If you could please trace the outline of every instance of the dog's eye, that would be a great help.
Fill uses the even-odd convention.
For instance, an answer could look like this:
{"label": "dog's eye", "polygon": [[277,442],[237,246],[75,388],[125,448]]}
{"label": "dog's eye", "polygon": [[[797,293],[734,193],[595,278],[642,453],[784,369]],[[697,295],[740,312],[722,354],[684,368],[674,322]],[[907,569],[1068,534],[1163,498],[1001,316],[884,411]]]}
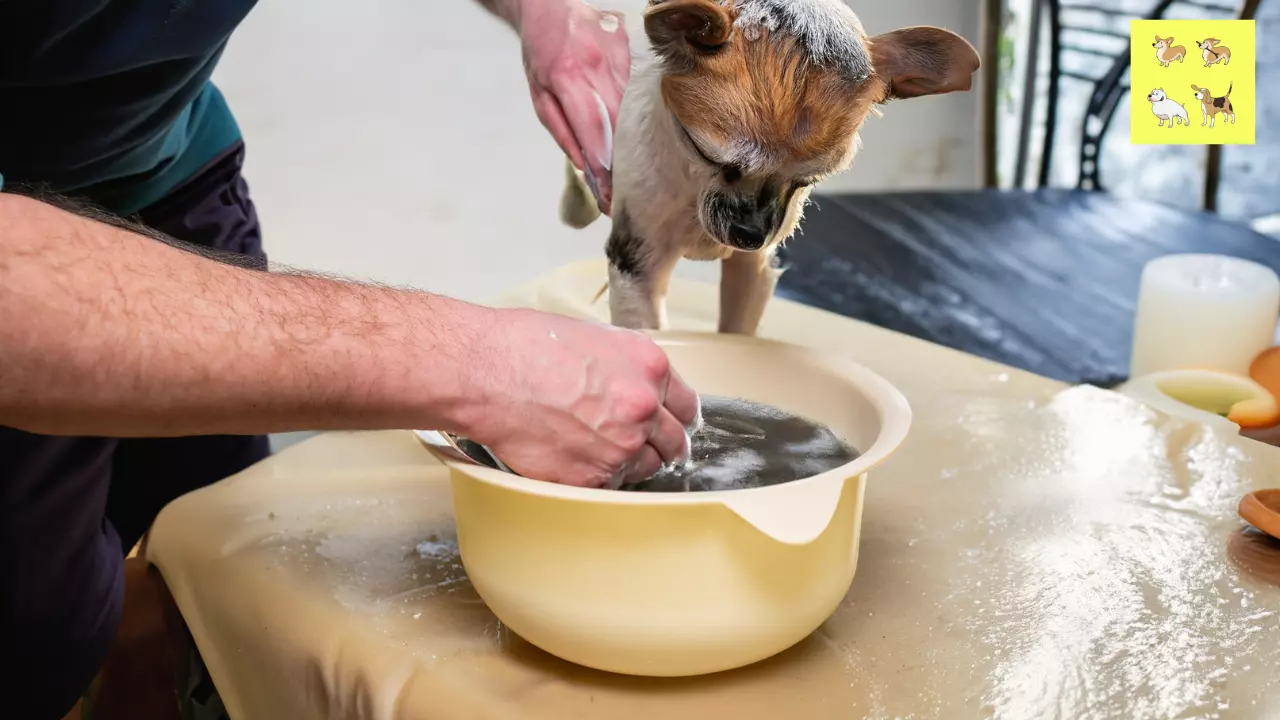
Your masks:
{"label": "dog's eye", "polygon": [[737,182],[741,179],[742,175],[740,168],[733,166],[724,166],[721,170],[722,177],[727,183],[732,184]]}

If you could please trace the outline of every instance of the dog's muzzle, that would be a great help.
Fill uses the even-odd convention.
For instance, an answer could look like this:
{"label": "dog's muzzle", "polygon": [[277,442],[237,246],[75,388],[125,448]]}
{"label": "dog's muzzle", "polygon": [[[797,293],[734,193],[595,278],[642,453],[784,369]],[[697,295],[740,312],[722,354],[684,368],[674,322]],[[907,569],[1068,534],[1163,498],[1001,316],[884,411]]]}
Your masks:
{"label": "dog's muzzle", "polygon": [[753,224],[745,224],[733,221],[728,228],[729,244],[738,250],[753,251],[763,248],[767,241],[769,233],[765,230]]}

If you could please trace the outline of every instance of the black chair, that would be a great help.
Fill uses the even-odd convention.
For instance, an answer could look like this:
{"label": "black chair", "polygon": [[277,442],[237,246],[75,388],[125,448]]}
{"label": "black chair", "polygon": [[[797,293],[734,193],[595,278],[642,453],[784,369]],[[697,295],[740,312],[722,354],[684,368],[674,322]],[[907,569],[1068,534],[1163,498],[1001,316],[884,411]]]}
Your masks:
{"label": "black chair", "polygon": [[[1123,98],[1130,90],[1127,77],[1130,63],[1128,23],[1134,18],[1155,19],[1183,17],[1253,19],[1262,0],[1246,0],[1238,7],[1224,1],[1198,0],[1159,0],[1141,15],[1100,2],[1037,0],[1033,3],[1032,27],[1047,25],[1050,48],[1044,130],[1038,170],[1038,187],[1049,187],[1056,139],[1065,128],[1060,128],[1059,105],[1065,83],[1084,83],[1091,87],[1087,108],[1079,123],[1078,189],[1103,190],[1100,159],[1103,140]],[[1221,169],[1221,145],[1208,146],[1202,205],[1205,210],[1216,211]],[[1022,187],[1029,163],[1028,150],[1035,107],[1023,107],[1014,187]],[[1031,65],[1026,75],[1029,91],[1036,79],[1040,33],[1034,33],[1030,45]],[[994,103],[994,96],[986,95],[983,102]]]}
{"label": "black chair", "polygon": [[[820,195],[804,226],[802,235],[789,245],[779,295],[1067,382],[1113,385],[1126,376],[1137,289],[1142,266],[1151,259],[1174,252],[1217,252],[1253,259],[1280,270],[1280,243],[1210,213],[1117,197],[1105,191],[1100,147],[1128,87],[1128,19],[1135,16],[1101,3],[1039,0],[1037,7],[1051,46],[1039,166],[1027,162],[1029,139],[1019,142],[1024,175],[1034,172],[1036,189]],[[1218,1],[1158,0],[1140,17],[1161,18],[1185,14],[1252,17],[1260,0],[1247,0],[1238,11]],[[1065,188],[1050,188],[1058,142],[1071,131],[1080,137],[1076,179]],[[1089,95],[1083,118],[1071,124],[1060,111],[1063,92],[1083,88]],[[1205,186],[1205,206],[1213,209],[1220,153],[1213,153]],[[983,131],[988,143],[993,139],[988,106]],[[988,81],[988,104],[995,101]],[[996,173],[986,168],[989,185]]]}

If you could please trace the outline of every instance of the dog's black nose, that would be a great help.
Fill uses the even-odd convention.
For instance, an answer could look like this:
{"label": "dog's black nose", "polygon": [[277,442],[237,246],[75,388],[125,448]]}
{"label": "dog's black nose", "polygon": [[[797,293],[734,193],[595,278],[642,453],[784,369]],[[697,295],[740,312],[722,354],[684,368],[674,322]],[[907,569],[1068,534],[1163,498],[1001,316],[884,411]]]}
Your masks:
{"label": "dog's black nose", "polygon": [[767,239],[767,235],[760,229],[756,227],[733,222],[730,226],[729,232],[731,244],[736,248],[750,251],[757,250],[763,247]]}

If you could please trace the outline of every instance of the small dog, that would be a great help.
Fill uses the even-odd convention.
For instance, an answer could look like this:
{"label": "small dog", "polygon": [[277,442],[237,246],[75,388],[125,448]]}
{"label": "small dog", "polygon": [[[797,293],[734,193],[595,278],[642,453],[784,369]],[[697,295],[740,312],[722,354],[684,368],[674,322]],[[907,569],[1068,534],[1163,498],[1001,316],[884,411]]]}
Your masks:
{"label": "small dog", "polygon": [[1164,126],[1165,121],[1168,121],[1168,127],[1172,129],[1176,121],[1185,126],[1189,126],[1189,117],[1184,106],[1167,97],[1164,90],[1158,88],[1151,91],[1147,97],[1148,101],[1152,103],[1152,111],[1159,120],[1159,125]]}
{"label": "small dog", "polygon": [[1155,41],[1152,46],[1156,49],[1156,55],[1158,60],[1162,66],[1167,67],[1174,61],[1185,62],[1186,48],[1180,45],[1175,47],[1172,44],[1174,37],[1162,38],[1156,34]]}
{"label": "small dog", "polygon": [[[850,166],[864,119],[887,100],[968,90],[979,67],[978,53],[962,37],[935,27],[912,27],[868,38],[857,16],[840,0],[651,0],[643,15],[651,52],[637,63],[620,111],[615,137],[613,227],[605,249],[609,264],[608,291],[612,324],[632,329],[663,329],[666,325],[665,297],[671,274],[681,258],[722,261],[719,331],[754,335],[780,274],[774,251],[795,232],[813,184]],[[570,172],[560,207],[563,221],[582,228],[600,215],[581,173]]]}
{"label": "small dog", "polygon": [[1234,85],[1232,81],[1226,95],[1215,98],[1207,88],[1202,88],[1196,85],[1191,86],[1195,92],[1196,99],[1200,102],[1203,116],[1202,127],[1207,124],[1211,129],[1214,125],[1215,119],[1218,114],[1224,114],[1231,123],[1235,123],[1235,115],[1233,106],[1230,100],[1230,95]]}
{"label": "small dog", "polygon": [[1218,63],[1229,65],[1231,54],[1229,47],[1219,45],[1220,41],[1216,39],[1210,38],[1196,43],[1201,51],[1206,68]]}

